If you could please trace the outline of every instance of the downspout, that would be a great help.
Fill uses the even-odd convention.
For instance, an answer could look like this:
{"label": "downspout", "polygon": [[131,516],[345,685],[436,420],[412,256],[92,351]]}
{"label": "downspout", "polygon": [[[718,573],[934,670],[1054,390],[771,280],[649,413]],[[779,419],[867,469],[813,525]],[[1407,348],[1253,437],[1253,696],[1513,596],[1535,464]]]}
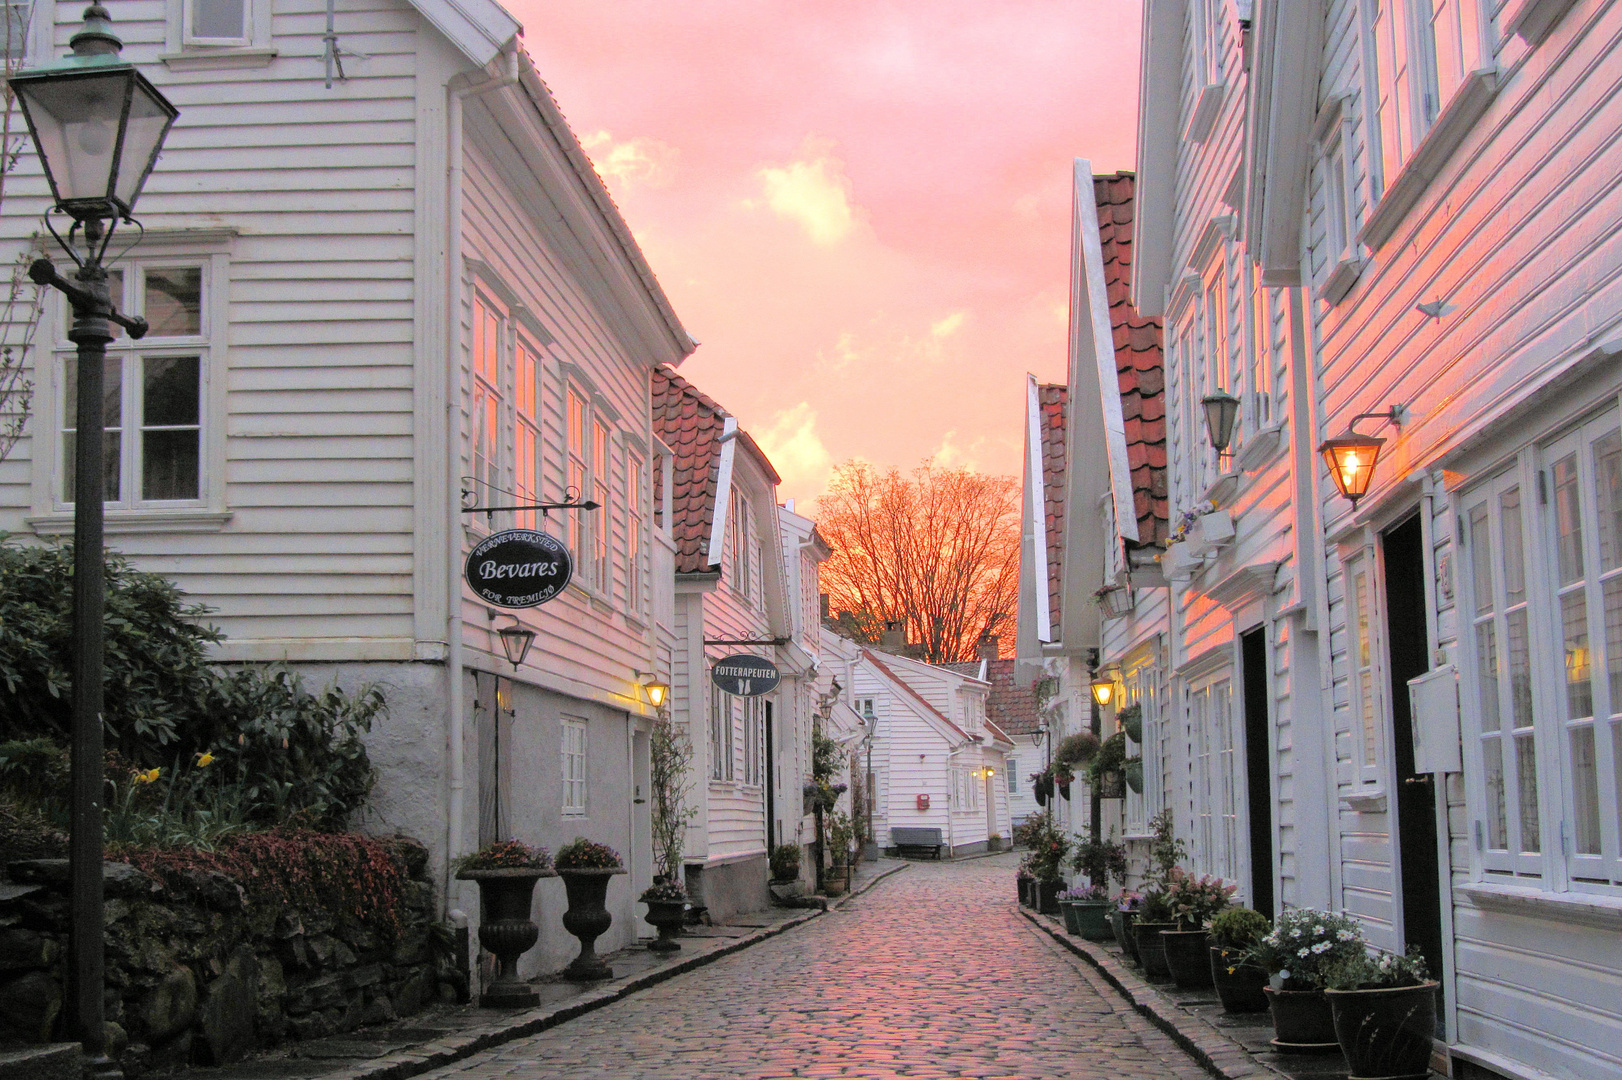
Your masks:
{"label": "downspout", "polygon": [[456,570],[463,553],[463,528],[460,498],[462,380],[460,358],[460,320],[457,313],[461,279],[463,179],[463,99],[515,85],[520,80],[516,37],[502,49],[507,61],[504,73],[460,88],[448,86],[447,117],[447,213],[445,297],[446,305],[447,448],[446,477],[450,516],[445,555],[449,569],[447,591],[447,674],[448,804],[446,842],[447,865],[444,895],[448,898],[456,884],[449,866],[462,853],[465,788],[463,657],[462,580]]}

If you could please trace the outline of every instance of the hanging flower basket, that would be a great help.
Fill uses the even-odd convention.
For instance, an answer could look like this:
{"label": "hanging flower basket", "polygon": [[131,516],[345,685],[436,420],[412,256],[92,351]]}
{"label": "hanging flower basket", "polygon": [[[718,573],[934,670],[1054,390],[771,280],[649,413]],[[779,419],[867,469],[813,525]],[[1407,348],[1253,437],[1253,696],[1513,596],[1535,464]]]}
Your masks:
{"label": "hanging flower basket", "polygon": [[1142,733],[1142,706],[1135,703],[1119,709],[1116,715],[1117,722],[1121,730],[1126,732],[1127,736],[1132,742],[1141,744],[1143,740]]}
{"label": "hanging flower basket", "polygon": [[1136,794],[1142,794],[1144,785],[1143,772],[1143,762],[1141,757],[1134,757],[1124,762],[1122,772],[1126,785]]}
{"label": "hanging flower basket", "polygon": [[1123,771],[1107,771],[1099,774],[1097,778],[1097,789],[1100,799],[1123,799],[1125,792],[1125,779]]}

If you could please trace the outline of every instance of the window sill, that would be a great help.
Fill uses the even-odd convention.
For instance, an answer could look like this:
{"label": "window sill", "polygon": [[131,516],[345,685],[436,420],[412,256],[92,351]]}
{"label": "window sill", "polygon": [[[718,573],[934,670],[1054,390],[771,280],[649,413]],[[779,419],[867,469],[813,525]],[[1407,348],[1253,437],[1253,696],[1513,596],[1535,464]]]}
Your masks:
{"label": "window sill", "polygon": [[[203,509],[158,511],[106,511],[104,518],[104,532],[110,534],[179,533],[221,532],[234,515],[230,511],[220,512]],[[37,535],[46,536],[71,535],[74,529],[74,515],[69,512],[38,515],[24,519]]]}
{"label": "window sill", "polygon": [[1353,256],[1343,256],[1325,278],[1315,291],[1315,298],[1331,306],[1338,304],[1349,292],[1356,283],[1366,265],[1362,258]]}
{"label": "window sill", "polygon": [[1198,93],[1184,136],[1187,141],[1197,144],[1203,144],[1211,133],[1220,110],[1224,94],[1224,84],[1214,83],[1202,87]]}
{"label": "window sill", "polygon": [[1542,43],[1564,15],[1574,6],[1576,0],[1521,0],[1511,5],[1511,9],[1500,16],[1506,33],[1520,36],[1529,46],[1536,46]]}
{"label": "window sill", "polygon": [[160,54],[159,58],[171,71],[191,71],[260,68],[268,66],[278,55],[278,49],[258,46],[196,46],[183,51]]}
{"label": "window sill", "polygon": [[1581,893],[1553,893],[1522,887],[1483,882],[1474,882],[1454,886],[1455,893],[1463,896],[1476,906],[1485,910],[1581,925],[1614,932],[1622,929],[1622,896]]}
{"label": "window sill", "polygon": [[1282,435],[1283,421],[1275,421],[1251,435],[1246,441],[1236,458],[1238,469],[1246,473],[1256,472],[1271,462],[1283,445]]}
{"label": "window sill", "polygon": [[1496,68],[1482,68],[1468,75],[1425,137],[1387,189],[1363,227],[1359,239],[1371,249],[1377,249],[1389,239],[1402,219],[1417,201],[1495,98],[1500,89]]}
{"label": "window sill", "polygon": [[1388,801],[1386,793],[1378,791],[1343,795],[1339,799],[1340,808],[1360,813],[1385,813],[1388,808]]}

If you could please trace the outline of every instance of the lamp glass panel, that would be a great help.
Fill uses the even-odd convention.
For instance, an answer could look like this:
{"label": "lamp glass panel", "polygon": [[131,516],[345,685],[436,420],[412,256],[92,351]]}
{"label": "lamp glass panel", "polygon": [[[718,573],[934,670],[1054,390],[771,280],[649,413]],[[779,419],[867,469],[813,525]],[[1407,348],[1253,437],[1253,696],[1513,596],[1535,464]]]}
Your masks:
{"label": "lamp glass panel", "polygon": [[133,208],[175,115],[174,109],[144,80],[135,80],[129,111],[129,117],[119,162],[114,195],[128,208]]}
{"label": "lamp glass panel", "polygon": [[1225,451],[1231,440],[1240,402],[1238,398],[1224,393],[1219,393],[1202,399],[1208,437],[1212,446],[1220,452]]}
{"label": "lamp glass panel", "polygon": [[110,193],[114,156],[118,148],[118,127],[135,72],[128,67],[83,74],[12,80],[31,122],[56,199],[61,203],[83,200],[105,199]]}
{"label": "lamp glass panel", "polygon": [[1355,501],[1367,491],[1383,441],[1373,439],[1363,440],[1342,439],[1332,440],[1323,446],[1323,453],[1333,480],[1343,496]]}

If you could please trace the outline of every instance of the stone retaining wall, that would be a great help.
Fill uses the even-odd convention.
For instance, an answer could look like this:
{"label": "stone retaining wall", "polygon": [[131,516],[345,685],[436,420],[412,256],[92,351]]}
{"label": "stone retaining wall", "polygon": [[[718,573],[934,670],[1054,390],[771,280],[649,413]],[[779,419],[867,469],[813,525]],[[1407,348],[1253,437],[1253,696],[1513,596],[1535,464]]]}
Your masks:
{"label": "stone retaining wall", "polygon": [[[223,875],[197,871],[171,875],[168,888],[126,863],[105,863],[107,1019],[115,1053],[130,1076],[155,1066],[226,1063],[285,1040],[319,1037],[413,1013],[440,995],[434,932],[437,905],[427,874],[427,851],[414,840],[390,840],[408,868],[401,915],[403,932],[390,941],[357,922],[321,909],[314,902],[277,907],[251,904],[241,886]],[[0,883],[0,1043],[42,1043],[61,1038],[66,935],[69,919],[67,860],[41,859],[8,864],[9,882]]]}

